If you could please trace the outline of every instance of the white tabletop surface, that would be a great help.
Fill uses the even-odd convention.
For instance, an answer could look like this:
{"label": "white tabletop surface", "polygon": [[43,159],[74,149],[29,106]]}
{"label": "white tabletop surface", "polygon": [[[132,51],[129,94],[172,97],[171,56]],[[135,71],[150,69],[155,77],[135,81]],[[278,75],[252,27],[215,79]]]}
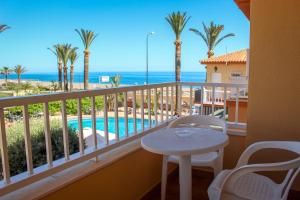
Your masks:
{"label": "white tabletop surface", "polygon": [[141,139],[141,144],[143,148],[151,152],[159,154],[170,155],[185,155],[206,153],[220,149],[228,144],[228,136],[219,131],[213,129],[207,128],[165,128],[149,134],[145,136]]}

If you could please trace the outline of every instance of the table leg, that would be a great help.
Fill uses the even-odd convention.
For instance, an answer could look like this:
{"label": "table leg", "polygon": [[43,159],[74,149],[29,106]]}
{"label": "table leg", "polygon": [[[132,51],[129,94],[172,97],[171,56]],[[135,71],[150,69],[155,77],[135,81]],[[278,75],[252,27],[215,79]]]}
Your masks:
{"label": "table leg", "polygon": [[191,156],[189,155],[183,155],[185,156],[180,156],[179,163],[179,173],[180,191],[180,200],[191,200],[192,192],[192,182],[191,175],[192,177],[191,162]]}
{"label": "table leg", "polygon": [[161,200],[165,200],[166,198],[166,188],[167,184],[168,168],[168,157],[167,155],[163,155],[162,171],[161,187]]}

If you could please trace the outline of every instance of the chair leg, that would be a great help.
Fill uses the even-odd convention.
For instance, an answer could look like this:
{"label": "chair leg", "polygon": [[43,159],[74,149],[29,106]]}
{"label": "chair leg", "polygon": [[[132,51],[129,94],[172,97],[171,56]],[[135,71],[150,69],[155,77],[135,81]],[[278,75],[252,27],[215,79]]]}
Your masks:
{"label": "chair leg", "polygon": [[161,188],[161,200],[165,200],[166,196],[166,188],[167,184],[168,168],[168,157],[167,155],[163,155],[162,170]]}
{"label": "chair leg", "polygon": [[220,156],[219,157],[216,161],[213,168],[214,170],[214,177],[216,177],[223,169],[223,157],[222,155]]}

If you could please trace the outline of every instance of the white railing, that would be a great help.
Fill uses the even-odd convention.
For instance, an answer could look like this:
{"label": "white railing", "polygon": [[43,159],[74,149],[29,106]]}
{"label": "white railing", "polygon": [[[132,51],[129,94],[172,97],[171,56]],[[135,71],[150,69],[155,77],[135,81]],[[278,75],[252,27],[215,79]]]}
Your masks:
{"label": "white railing", "polygon": [[[175,114],[181,115],[204,114],[217,115],[215,111],[219,109],[223,109],[222,117],[226,119],[227,108],[226,101],[233,96],[228,95],[233,87],[237,91],[244,88],[248,88],[246,84],[199,83],[184,82],[178,83],[166,83],[149,85],[124,87],[72,92],[9,98],[0,99],[0,142],[2,165],[2,170],[3,179],[0,183],[0,196],[75,165],[87,160],[97,158],[98,155],[125,144],[146,134],[153,128],[158,128],[167,122],[173,119]],[[5,117],[6,108],[22,106],[22,117],[24,128],[24,135],[26,158],[27,172],[21,173],[11,177],[10,170],[7,143],[7,135],[6,130],[9,122]],[[34,168],[31,142],[30,123],[30,117],[28,113],[28,106],[32,104],[43,104],[43,113],[45,140],[47,164]],[[50,122],[52,117],[49,113],[49,103],[59,101],[61,104],[61,114],[64,158],[53,161],[50,127]],[[79,153],[70,154],[69,149],[67,104],[66,101],[75,99],[77,103],[78,136],[79,144]],[[92,145],[86,148],[85,143],[83,122],[82,103],[82,98],[89,98],[91,102],[91,107],[90,109]],[[97,119],[96,98],[100,96],[103,98],[104,106],[102,111],[104,120],[104,142],[99,142],[97,132]],[[236,107],[234,124],[241,125],[238,120],[239,112],[239,92],[236,92],[235,99]],[[114,117],[114,138],[110,138],[108,120],[110,115]],[[124,133],[120,136],[119,121],[119,116],[124,115]],[[212,91],[210,101],[206,101],[204,93],[210,90]],[[133,131],[129,133],[128,121],[131,117],[133,121]],[[118,94],[123,94],[124,100],[121,106],[118,98]],[[113,111],[109,111],[109,101],[113,98]],[[200,89],[200,99],[197,100],[194,93]],[[141,121],[141,127],[139,131],[137,120]],[[209,113],[205,111],[205,107],[210,107]],[[195,109],[195,105],[199,105],[199,110]],[[149,122],[145,126],[145,117]],[[176,88],[178,88],[178,96],[176,96]],[[139,101],[140,108],[137,107]],[[128,104],[130,99],[131,105]],[[119,111],[122,106],[123,110]]]}

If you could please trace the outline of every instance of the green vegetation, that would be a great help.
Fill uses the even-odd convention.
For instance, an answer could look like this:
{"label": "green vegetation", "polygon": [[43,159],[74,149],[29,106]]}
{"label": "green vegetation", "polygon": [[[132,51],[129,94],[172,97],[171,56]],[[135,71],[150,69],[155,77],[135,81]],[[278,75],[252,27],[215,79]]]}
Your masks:
{"label": "green vegetation", "polygon": [[79,35],[84,45],[85,50],[84,51],[84,90],[86,90],[88,89],[89,77],[88,75],[89,71],[89,57],[90,53],[89,48],[91,44],[97,36],[97,33],[95,36],[95,33],[93,31],[81,29],[82,30],[75,29],[75,30]]}
{"label": "green vegetation", "polygon": [[4,68],[0,69],[0,73],[4,76],[5,80],[5,83],[7,87],[8,80],[7,82],[8,76],[12,71],[9,67],[2,67]]}
{"label": "green vegetation", "polygon": [[[77,109],[77,100],[73,99],[71,100],[67,100],[66,103],[66,110],[68,115],[76,115],[78,110]],[[38,114],[43,113],[43,104],[30,104],[28,107],[28,112],[31,117],[38,115]],[[82,101],[82,113],[87,115],[91,113],[91,103],[90,98],[82,98],[81,103]],[[49,102],[49,111],[50,115],[54,115],[60,112],[61,110],[61,102],[57,101],[58,102]],[[8,108],[6,110],[6,117],[9,117],[9,115],[20,116],[22,115],[22,107],[18,106],[14,107]],[[95,101],[97,111],[103,110],[104,106],[103,96],[97,96],[99,97],[95,97]]]}
{"label": "green vegetation", "polygon": [[230,33],[225,35],[221,37],[220,38],[220,34],[224,29],[224,25],[218,25],[213,23],[215,22],[211,22],[209,26],[207,26],[203,23],[202,23],[203,25],[204,33],[203,33],[196,29],[192,28],[190,30],[201,37],[205,43],[208,49],[207,53],[208,57],[209,58],[214,55],[214,50],[217,45],[223,40],[229,37],[232,37],[236,35],[232,33]]}
{"label": "green vegetation", "polygon": [[25,73],[27,71],[26,68],[21,66],[22,65],[18,65],[14,67],[13,71],[17,74],[18,78],[18,84],[20,84],[21,78],[21,74]]}
{"label": "green vegetation", "polygon": [[10,28],[9,26],[5,25],[0,25],[0,33]]}
{"label": "green vegetation", "polygon": [[[11,176],[21,173],[27,170],[26,163],[25,145],[24,136],[24,128],[22,122],[14,122],[13,126],[7,127],[8,151],[10,170]],[[37,167],[43,165],[47,163],[46,150],[44,130],[44,123],[42,119],[34,119],[30,121],[31,141],[32,145],[33,167]],[[50,128],[52,148],[53,160],[56,160],[64,157],[63,137],[62,124],[60,120],[53,119],[50,124]],[[79,141],[75,129],[68,127],[69,145],[70,155],[79,151]],[[0,158],[0,170],[2,173],[2,164]],[[0,174],[0,180],[4,177]]]}

